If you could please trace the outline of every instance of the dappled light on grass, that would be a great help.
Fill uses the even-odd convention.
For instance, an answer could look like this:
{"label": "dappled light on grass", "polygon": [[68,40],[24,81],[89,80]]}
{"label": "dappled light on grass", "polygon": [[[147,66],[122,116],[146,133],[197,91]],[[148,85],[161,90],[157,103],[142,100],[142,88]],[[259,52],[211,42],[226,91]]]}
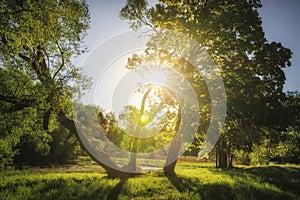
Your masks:
{"label": "dappled light on grass", "polygon": [[152,172],[135,178],[109,179],[106,174],[102,173],[99,166],[96,170],[95,165],[86,165],[86,167],[79,167],[81,166],[62,168],[35,169],[8,171],[1,171],[0,176],[1,180],[0,185],[0,199],[103,199],[188,199],[251,199],[296,199],[300,196],[298,189],[300,182],[299,178],[300,174],[300,167],[295,165],[277,166],[249,167],[227,169],[223,170],[214,168],[212,164],[202,163],[189,163],[180,161],[176,169],[176,175],[172,176],[167,176],[161,171]]}

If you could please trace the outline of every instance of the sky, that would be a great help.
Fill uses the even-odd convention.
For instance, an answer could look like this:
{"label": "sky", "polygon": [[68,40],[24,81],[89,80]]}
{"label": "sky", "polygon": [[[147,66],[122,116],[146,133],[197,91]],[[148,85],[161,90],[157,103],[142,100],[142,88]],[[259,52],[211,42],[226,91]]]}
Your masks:
{"label": "sky", "polygon": [[260,16],[262,17],[263,27],[267,38],[270,42],[274,41],[282,43],[284,47],[290,48],[293,53],[292,62],[292,66],[284,70],[287,78],[286,83],[284,89],[286,91],[296,90],[300,91],[300,27],[300,0],[262,0],[263,7],[260,11]]}
{"label": "sky", "polygon": [[[289,48],[293,53],[292,62],[292,66],[284,70],[287,79],[284,88],[285,91],[291,91],[296,90],[300,91],[300,38],[299,40],[300,32],[300,0],[262,0],[263,8],[259,9],[260,16],[262,17],[264,31],[269,42],[275,41],[276,42],[281,42],[283,46]],[[88,32],[85,42],[86,47],[92,50],[105,41],[117,34],[130,30],[127,21],[124,21],[119,18],[119,12],[126,2],[125,0],[87,0],[90,9],[91,19],[90,29]],[[85,58],[84,56],[79,59],[80,64],[83,64]],[[151,5],[156,2],[155,0],[150,0]]]}

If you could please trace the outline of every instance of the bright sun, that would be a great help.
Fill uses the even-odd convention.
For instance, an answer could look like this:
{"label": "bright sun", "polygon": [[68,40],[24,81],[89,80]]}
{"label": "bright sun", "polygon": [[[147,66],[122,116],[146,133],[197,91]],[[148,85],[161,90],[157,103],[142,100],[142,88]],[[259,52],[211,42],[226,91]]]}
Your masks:
{"label": "bright sun", "polygon": [[164,72],[160,71],[156,70],[158,71],[155,71],[145,77],[146,81],[149,82],[153,82],[164,85],[166,82],[166,74]]}
{"label": "bright sun", "polygon": [[140,121],[141,125],[147,125],[145,124],[149,123],[150,119],[147,115],[144,114],[140,117]]}

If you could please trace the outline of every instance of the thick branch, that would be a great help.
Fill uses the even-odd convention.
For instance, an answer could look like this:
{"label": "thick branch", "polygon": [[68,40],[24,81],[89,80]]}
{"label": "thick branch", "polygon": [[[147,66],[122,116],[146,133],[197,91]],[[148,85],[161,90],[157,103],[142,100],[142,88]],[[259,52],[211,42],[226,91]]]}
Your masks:
{"label": "thick branch", "polygon": [[18,10],[15,10],[10,12],[8,11],[0,12],[0,15],[15,15],[19,14],[23,12],[35,12],[33,10],[27,9],[22,9]]}
{"label": "thick branch", "polygon": [[21,104],[31,106],[36,102],[36,99],[28,99],[20,98],[9,96],[5,96],[1,94],[0,95],[0,101],[3,101],[14,104]]}
{"label": "thick branch", "polygon": [[44,115],[43,120],[43,128],[44,130],[48,130],[49,128],[50,117],[51,115],[52,109],[50,109],[52,108],[48,109]]}
{"label": "thick branch", "polygon": [[25,108],[34,106],[36,102],[36,99],[28,99],[18,98],[10,96],[5,96],[0,94],[0,101],[6,102],[14,105],[11,107],[8,108],[10,109],[0,108],[6,112],[10,112],[22,110]]}
{"label": "thick branch", "polygon": [[[117,169],[119,169],[119,168],[108,156],[101,152],[96,152],[101,154],[101,160],[96,159],[87,149],[89,147],[85,146],[89,144],[89,143],[86,138],[82,137],[79,137],[79,136],[78,132],[82,130],[76,129],[75,121],[68,118],[65,114],[66,113],[61,112],[59,115],[58,121],[59,121],[61,125],[62,125],[66,128],[71,132],[74,133],[77,138],[78,138],[82,148],[86,151],[93,160],[106,170],[109,176],[109,177],[113,178],[120,177],[130,177],[140,175],[136,173],[121,172],[123,171]],[[105,161],[106,164],[105,165],[103,161]]]}

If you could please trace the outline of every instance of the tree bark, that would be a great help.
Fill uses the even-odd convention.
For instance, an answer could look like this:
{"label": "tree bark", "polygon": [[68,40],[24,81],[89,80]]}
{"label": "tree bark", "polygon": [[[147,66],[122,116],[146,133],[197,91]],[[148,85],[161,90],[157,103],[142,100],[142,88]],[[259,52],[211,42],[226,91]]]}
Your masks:
{"label": "tree bark", "polygon": [[106,170],[107,173],[110,178],[121,178],[132,177],[140,175],[139,173],[130,173],[122,171],[121,171],[120,167],[119,167],[112,161],[110,159],[107,155],[103,154],[101,155],[106,164],[107,163],[109,164],[107,165],[105,164],[99,160],[94,157],[87,149],[82,143],[82,138],[80,139],[77,131],[81,131],[76,129],[75,122],[67,117],[66,117],[65,113],[61,112],[58,116],[59,116],[58,121],[66,128],[71,132],[75,134],[79,140],[82,148],[86,151],[93,160]]}
{"label": "tree bark", "polygon": [[229,163],[229,167],[233,167],[233,157],[234,157],[232,153],[230,156]]}
{"label": "tree bark", "polygon": [[[138,151],[138,138],[133,137],[132,140],[131,151],[128,165],[125,167],[131,171],[137,171],[137,165],[136,158],[137,160],[136,154]],[[144,114],[145,110],[146,101],[153,87],[151,84],[147,86],[149,87],[148,88],[146,92],[143,97],[142,101],[139,115],[139,119],[138,126],[141,126],[141,121],[140,123],[141,118]],[[140,129],[140,127],[136,127],[134,131],[135,131],[137,135],[139,135]]]}
{"label": "tree bark", "polygon": [[220,139],[217,146],[216,153],[216,167],[219,168],[224,168],[228,167],[227,156],[227,152],[226,154],[224,142],[223,143],[222,138],[220,138]]}
{"label": "tree bark", "polygon": [[[179,133],[177,133],[173,139],[170,146],[166,163],[165,167],[163,169],[165,174],[170,175],[174,175],[175,173],[175,166],[176,166],[179,153],[181,144],[180,137]],[[181,123],[181,108],[179,104],[178,116],[176,124],[175,130],[178,131]],[[171,164],[168,164],[169,163]]]}
{"label": "tree bark", "polygon": [[[167,159],[166,161],[166,165],[163,169],[165,174],[170,175],[174,175],[175,173],[175,167],[177,163],[177,160],[180,148],[180,143],[179,136],[177,133],[176,135],[173,139],[170,146]],[[169,163],[171,164],[168,164]]]}

